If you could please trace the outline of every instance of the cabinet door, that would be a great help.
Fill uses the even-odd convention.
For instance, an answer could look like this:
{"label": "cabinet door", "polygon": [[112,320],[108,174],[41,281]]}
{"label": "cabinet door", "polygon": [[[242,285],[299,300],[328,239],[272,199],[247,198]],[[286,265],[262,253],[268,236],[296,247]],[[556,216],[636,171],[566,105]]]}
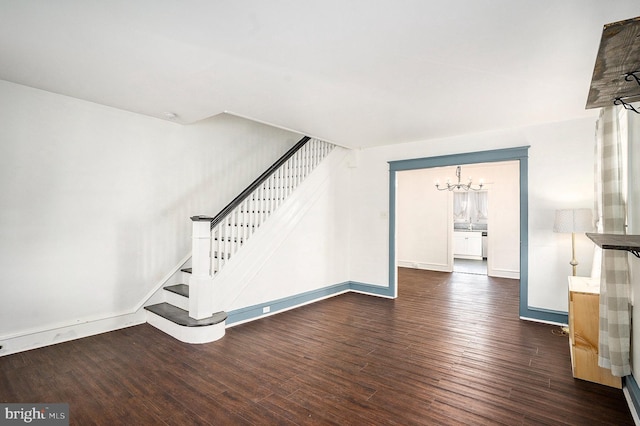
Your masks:
{"label": "cabinet door", "polygon": [[599,294],[580,293],[571,291],[570,295],[569,308],[569,319],[572,368],[574,377],[614,387],[621,388],[621,381],[619,377],[612,376],[609,370],[602,368],[598,366],[599,303]]}
{"label": "cabinet door", "polygon": [[481,236],[470,235],[467,240],[467,254],[471,256],[482,256],[482,240]]}
{"label": "cabinet door", "polygon": [[467,242],[466,238],[464,234],[460,235],[459,233],[454,233],[454,255],[465,255],[467,250]]}

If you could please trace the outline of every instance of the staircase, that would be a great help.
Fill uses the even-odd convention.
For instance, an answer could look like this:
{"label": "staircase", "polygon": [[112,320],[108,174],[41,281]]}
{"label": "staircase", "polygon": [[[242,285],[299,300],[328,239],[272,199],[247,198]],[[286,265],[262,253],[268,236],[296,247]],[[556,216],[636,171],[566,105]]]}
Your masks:
{"label": "staircase", "polygon": [[179,273],[186,277],[188,284],[176,284],[163,287],[161,297],[164,302],[146,306],[147,322],[183,342],[192,343],[204,343],[217,340],[224,336],[227,315],[215,291],[216,277],[227,265],[232,263],[238,251],[245,247],[252,236],[268,224],[267,220],[331,151],[334,145],[315,139],[304,137],[214,217],[202,216],[192,216],[193,230],[193,250],[190,267],[182,268]]}
{"label": "staircase", "polygon": [[[226,312],[218,312],[206,318],[198,319],[189,316],[189,284],[177,284],[164,287],[163,292],[166,301],[145,307],[147,311],[147,322],[159,329],[181,341],[188,343],[206,343],[220,339],[225,333],[225,321],[227,317]],[[183,268],[180,272],[186,275],[191,275],[191,268]]]}

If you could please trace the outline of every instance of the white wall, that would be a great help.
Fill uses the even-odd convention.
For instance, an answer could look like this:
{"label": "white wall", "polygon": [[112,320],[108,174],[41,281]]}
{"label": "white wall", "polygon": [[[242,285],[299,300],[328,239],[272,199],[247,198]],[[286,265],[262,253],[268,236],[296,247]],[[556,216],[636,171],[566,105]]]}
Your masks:
{"label": "white wall", "polygon": [[158,281],[190,251],[190,215],[214,214],[299,139],[298,135],[226,115],[221,115],[187,127],[6,82],[0,81],[0,250],[0,268],[4,276],[0,291],[0,336],[4,337],[106,317],[131,310]]}
{"label": "white wall", "polygon": [[397,251],[396,255],[398,266],[417,268],[448,272],[452,272],[452,230],[453,226],[452,193],[448,191],[437,191],[433,184],[436,180],[449,175],[451,171],[446,167],[405,171],[397,173],[396,210],[396,229]]}
{"label": "white wall", "polygon": [[[492,276],[516,279],[520,279],[520,258],[519,254],[520,242],[520,211],[519,162],[509,161],[481,165],[482,175],[487,183],[488,199],[488,275]],[[480,171],[474,171],[477,176]]]}
{"label": "white wall", "polygon": [[[460,136],[447,139],[373,148],[360,151],[358,165],[354,170],[351,231],[352,235],[351,280],[384,286],[388,285],[388,263],[389,161],[530,145],[529,162],[529,306],[557,311],[567,311],[567,277],[570,273],[570,237],[552,232],[555,208],[593,207],[593,153],[595,117],[505,131]],[[579,275],[590,275],[592,243],[583,236],[578,236]]]}
{"label": "white wall", "polygon": [[[289,297],[349,281],[349,197],[350,193],[347,149],[336,147],[330,155],[336,158],[331,167],[318,167],[308,179],[316,180],[322,182],[315,188],[309,204],[304,200],[306,210],[299,221],[290,220],[286,235],[280,245],[270,252],[268,258],[229,306],[225,306],[225,310],[230,311]],[[299,203],[300,188],[290,196],[293,203]],[[285,210],[287,206],[283,205],[280,209]],[[269,217],[269,221],[278,219]]]}

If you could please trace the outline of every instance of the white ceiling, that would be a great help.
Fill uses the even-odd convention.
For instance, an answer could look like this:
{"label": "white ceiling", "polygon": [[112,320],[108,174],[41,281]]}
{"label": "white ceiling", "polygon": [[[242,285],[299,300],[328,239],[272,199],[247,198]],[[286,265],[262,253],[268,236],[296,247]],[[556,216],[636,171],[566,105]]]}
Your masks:
{"label": "white ceiling", "polygon": [[640,16],[640,0],[458,0],[454,1],[404,0],[232,0],[0,0],[0,79],[160,118],[168,111],[177,114],[179,123],[192,123],[225,111],[355,148],[451,136],[597,115],[584,109],[603,24]]}

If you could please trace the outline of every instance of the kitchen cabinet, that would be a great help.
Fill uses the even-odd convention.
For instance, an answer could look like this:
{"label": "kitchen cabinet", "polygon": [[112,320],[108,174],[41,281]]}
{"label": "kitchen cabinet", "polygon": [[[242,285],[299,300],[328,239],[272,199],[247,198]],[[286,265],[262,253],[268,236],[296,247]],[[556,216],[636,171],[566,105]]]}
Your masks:
{"label": "kitchen cabinet", "polygon": [[454,258],[470,259],[475,260],[482,260],[482,231],[454,231]]}
{"label": "kitchen cabinet", "polygon": [[621,388],[621,378],[613,376],[609,370],[598,366],[599,318],[599,281],[586,277],[569,276],[569,338],[572,372],[574,377],[580,379],[618,388]]}

